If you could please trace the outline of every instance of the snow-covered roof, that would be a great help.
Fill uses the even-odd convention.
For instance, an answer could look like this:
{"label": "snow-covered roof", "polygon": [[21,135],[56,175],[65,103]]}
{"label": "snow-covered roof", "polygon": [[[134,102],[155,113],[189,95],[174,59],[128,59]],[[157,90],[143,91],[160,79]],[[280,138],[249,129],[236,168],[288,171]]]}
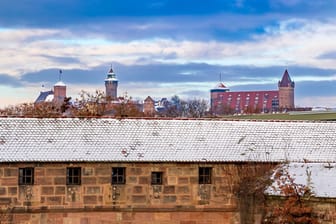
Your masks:
{"label": "snow-covered roof", "polygon": [[[287,164],[281,165],[281,169],[285,169],[288,174],[287,179],[288,177],[292,178],[294,183],[309,187],[313,195],[317,197],[329,197],[336,198],[336,163],[291,163]],[[266,192],[273,195],[279,195],[279,188],[276,180],[272,186]]]}
{"label": "snow-covered roof", "polygon": [[286,161],[299,162],[336,162],[336,123],[295,122],[231,121],[207,120],[186,120],[110,119],[50,118],[0,118],[0,162],[48,161],[63,162],[67,161],[146,162],[278,162]]}
{"label": "snow-covered roof", "polygon": [[56,82],[54,86],[66,86],[64,82],[60,81],[57,82],[57,84]]}
{"label": "snow-covered roof", "polygon": [[35,103],[47,102],[51,102],[53,100],[54,96],[54,92],[50,90],[51,91],[41,91],[40,94],[35,101]]}

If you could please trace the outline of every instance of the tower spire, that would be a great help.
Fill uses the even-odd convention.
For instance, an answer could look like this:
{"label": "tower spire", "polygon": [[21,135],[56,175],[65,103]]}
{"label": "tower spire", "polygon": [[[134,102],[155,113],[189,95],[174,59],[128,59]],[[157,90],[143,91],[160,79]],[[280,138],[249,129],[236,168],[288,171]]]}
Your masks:
{"label": "tower spire", "polygon": [[62,70],[60,68],[59,73],[59,81],[63,80],[62,79]]}

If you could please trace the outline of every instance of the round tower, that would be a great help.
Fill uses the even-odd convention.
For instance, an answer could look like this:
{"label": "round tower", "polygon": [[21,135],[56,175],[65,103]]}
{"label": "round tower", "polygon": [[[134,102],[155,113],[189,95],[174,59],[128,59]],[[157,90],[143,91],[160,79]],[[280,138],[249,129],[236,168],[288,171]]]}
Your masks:
{"label": "round tower", "polygon": [[118,79],[116,78],[116,74],[113,72],[112,65],[109,71],[105,80],[106,96],[107,100],[110,101],[116,99],[117,97]]}
{"label": "round tower", "polygon": [[281,81],[278,82],[279,94],[279,106],[281,109],[285,109],[292,110],[295,108],[294,99],[294,91],[295,85],[294,81],[292,81],[287,70],[288,69],[286,69],[282,77]]}
{"label": "round tower", "polygon": [[62,82],[61,78],[62,70],[60,70],[60,75],[59,80],[54,86],[54,97],[53,101],[57,104],[60,104],[64,102],[64,98],[66,97],[66,85]]}
{"label": "round tower", "polygon": [[222,110],[223,98],[223,93],[231,91],[229,89],[229,88],[224,85],[224,83],[220,82],[214,88],[210,90],[210,103],[211,111],[214,113],[216,113]]}

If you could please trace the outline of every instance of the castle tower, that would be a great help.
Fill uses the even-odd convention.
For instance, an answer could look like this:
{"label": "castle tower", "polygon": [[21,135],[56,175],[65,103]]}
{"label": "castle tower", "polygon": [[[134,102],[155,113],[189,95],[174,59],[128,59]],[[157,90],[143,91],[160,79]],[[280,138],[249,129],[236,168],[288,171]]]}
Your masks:
{"label": "castle tower", "polygon": [[149,95],[144,101],[143,107],[143,111],[145,115],[146,116],[153,117],[155,114],[155,102]]}
{"label": "castle tower", "polygon": [[60,104],[64,102],[64,98],[66,97],[66,85],[62,82],[61,78],[62,70],[58,71],[60,72],[59,80],[54,86],[54,97],[53,102],[57,104]]}
{"label": "castle tower", "polygon": [[228,92],[231,90],[223,84],[225,83],[220,82],[214,88],[210,90],[210,103],[211,111],[216,114],[221,112],[223,109],[222,100],[223,102],[223,93]]}
{"label": "castle tower", "polygon": [[109,71],[105,80],[106,96],[107,100],[110,101],[116,99],[117,97],[118,79],[116,78],[116,74],[113,72],[112,65]]}
{"label": "castle tower", "polygon": [[282,77],[281,81],[278,82],[279,94],[279,107],[283,109],[287,109],[291,110],[295,108],[294,99],[294,91],[295,85],[294,81],[292,81],[287,70],[288,69],[286,69]]}

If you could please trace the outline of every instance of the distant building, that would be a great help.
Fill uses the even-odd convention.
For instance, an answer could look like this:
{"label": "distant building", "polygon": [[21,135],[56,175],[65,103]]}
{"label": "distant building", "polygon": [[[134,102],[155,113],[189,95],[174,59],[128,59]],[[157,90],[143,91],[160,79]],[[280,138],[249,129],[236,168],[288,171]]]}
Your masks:
{"label": "distant building", "polygon": [[291,79],[287,70],[286,69],[283,75],[281,81],[278,82],[278,90],[252,91],[244,91],[230,92],[230,89],[223,84],[224,83],[219,83],[215,88],[210,90],[211,107],[211,111],[215,114],[238,113],[247,113],[274,112],[284,110],[292,110],[295,108],[294,103],[294,90],[295,84]]}
{"label": "distant building", "polygon": [[116,75],[113,70],[111,65],[111,67],[109,71],[105,80],[106,95],[106,99],[107,97],[108,101],[111,101],[117,99],[118,95],[117,97],[118,79],[117,80]]}
{"label": "distant building", "polygon": [[[61,104],[63,103],[66,96],[66,87],[65,83],[61,80],[61,75],[60,78],[58,82],[54,84],[53,90],[43,91],[42,90],[34,103],[36,104],[46,102],[52,102],[57,104]],[[60,71],[60,75],[62,73],[61,69]]]}
{"label": "distant building", "polygon": [[156,112],[155,107],[155,101],[149,96],[144,100],[143,107],[143,111],[145,116],[150,116],[150,117],[154,116]]}

